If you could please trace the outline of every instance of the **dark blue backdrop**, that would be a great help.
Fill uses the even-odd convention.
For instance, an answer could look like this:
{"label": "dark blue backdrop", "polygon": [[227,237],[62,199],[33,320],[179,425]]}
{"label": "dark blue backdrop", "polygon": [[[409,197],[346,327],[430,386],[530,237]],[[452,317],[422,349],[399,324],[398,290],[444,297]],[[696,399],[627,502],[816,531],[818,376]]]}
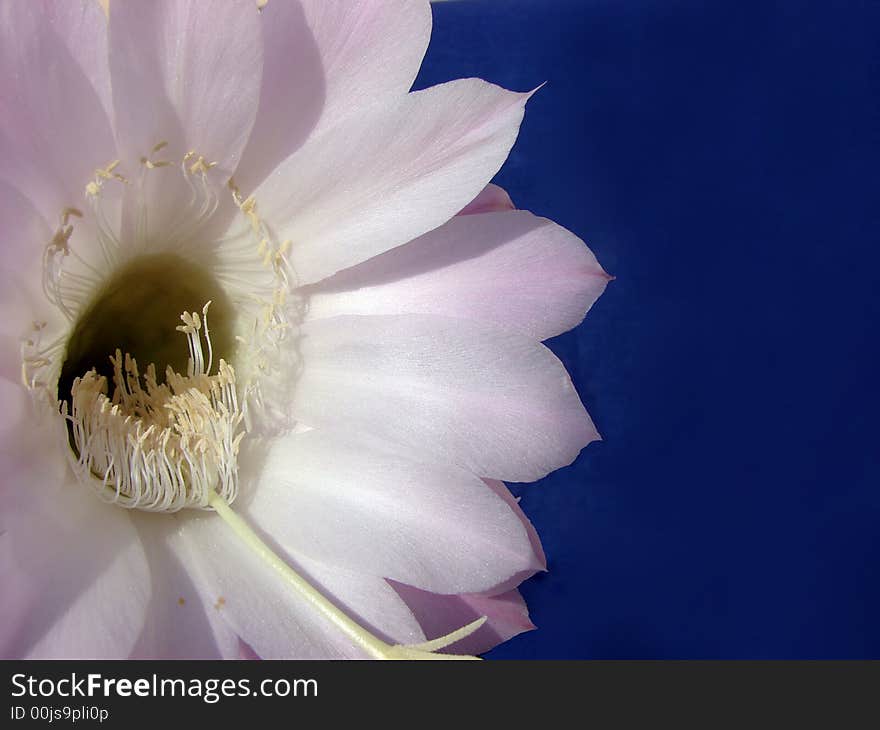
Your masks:
{"label": "dark blue backdrop", "polygon": [[591,445],[574,464],[535,485],[515,489],[544,540],[551,571],[522,586],[538,629],[491,652],[494,658],[880,658],[880,459],[878,455],[880,291],[880,243],[877,208],[880,2],[736,1],[466,0],[435,5],[434,36],[418,85],[424,86],[458,77],[478,76],[520,91],[550,81],[530,103],[519,141],[498,179],[519,206],[552,218],[584,237],[615,280],[581,327],[549,343],[566,365],[606,441]]}

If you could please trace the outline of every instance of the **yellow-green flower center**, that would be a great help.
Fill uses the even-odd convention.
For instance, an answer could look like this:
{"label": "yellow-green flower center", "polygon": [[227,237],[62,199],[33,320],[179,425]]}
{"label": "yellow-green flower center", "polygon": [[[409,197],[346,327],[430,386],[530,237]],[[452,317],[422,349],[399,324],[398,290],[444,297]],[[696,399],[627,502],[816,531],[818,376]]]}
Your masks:
{"label": "yellow-green flower center", "polygon": [[215,359],[224,358],[231,363],[235,353],[235,341],[232,334],[233,308],[222,288],[203,268],[175,254],[158,254],[134,259],[109,278],[78,319],[67,342],[66,352],[58,383],[57,397],[61,401],[70,400],[72,381],[93,369],[113,383],[113,369],[110,358],[119,350],[135,359],[142,367],[155,364],[158,382],[164,382],[166,369],[169,365],[175,372],[185,374],[190,354],[186,340],[176,330],[182,312],[200,312],[206,302],[211,301],[211,338]]}

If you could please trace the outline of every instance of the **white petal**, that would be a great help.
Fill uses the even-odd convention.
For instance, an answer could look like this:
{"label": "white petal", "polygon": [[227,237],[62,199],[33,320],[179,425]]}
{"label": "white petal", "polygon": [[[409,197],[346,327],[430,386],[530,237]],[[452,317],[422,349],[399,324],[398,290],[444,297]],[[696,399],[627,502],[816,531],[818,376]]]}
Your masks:
{"label": "white petal", "polygon": [[210,596],[200,592],[190,573],[191,566],[187,565],[186,560],[175,552],[177,538],[175,534],[179,529],[178,516],[173,515],[133,512],[132,518],[140,536],[150,566],[151,594],[144,627],[132,652],[132,658],[189,659],[239,658],[239,638],[213,607]]}
{"label": "white petal", "polygon": [[[179,169],[184,156],[192,152],[218,165],[206,176],[231,215],[235,209],[224,185],[239,162],[256,117],[262,71],[262,39],[257,8],[247,1],[207,0],[156,0],[149,2],[113,2],[110,11],[110,61],[116,129],[122,163],[120,171],[134,180],[126,186],[121,238],[128,244],[153,249],[168,245],[197,218],[200,205],[187,206],[193,192]],[[214,238],[214,230],[201,222],[189,237],[196,243]],[[140,160],[144,157],[154,162],[173,164],[145,171]],[[220,224],[219,216],[209,223]]]}
{"label": "white petal", "polygon": [[5,434],[0,461],[4,475],[0,495],[0,613],[0,656],[36,658],[125,658],[131,650],[144,623],[149,596],[149,571],[141,544],[126,512],[101,502],[90,490],[73,479],[63,457],[53,446],[64,443],[64,427],[41,429],[30,418],[20,425],[17,439]]}
{"label": "white petal", "polygon": [[516,138],[528,95],[510,92],[477,79],[455,81],[404,96],[396,105],[383,100],[317,137],[286,160],[255,192],[259,213],[281,240],[292,240],[290,260],[300,284],[311,283],[410,240],[444,223],[474,198],[500,168]]}
{"label": "white petal", "polygon": [[[192,566],[192,575],[200,589],[214,599],[214,609],[259,656],[266,659],[279,658],[315,659],[342,658],[366,658],[363,652],[280,578],[279,574],[254,555],[218,517],[210,515],[181,519],[181,542],[188,555],[187,564]],[[396,641],[420,640],[421,632],[415,619],[391,587],[379,579],[324,566],[299,556],[282,554],[283,558],[338,606],[367,623],[375,625],[378,632]]]}
{"label": "white petal", "polygon": [[408,91],[416,77],[430,39],[432,18],[429,4],[423,0],[350,0],[334,3],[323,0],[302,0],[304,13],[321,55],[327,86],[325,105],[320,126],[331,126],[341,118],[378,101],[381,97],[402,94]]}
{"label": "white petal", "polygon": [[309,319],[348,314],[433,314],[470,319],[521,332],[541,341],[576,326],[604,289],[609,279],[585,244],[573,234],[549,220],[521,211],[460,216],[414,241],[347,270],[304,290],[309,296]]}
{"label": "white petal", "polygon": [[8,181],[30,199],[46,219],[55,222],[65,206],[81,206],[85,186],[97,168],[105,165],[116,155],[112,129],[107,113],[106,21],[97,3],[80,0],[50,2],[36,1],[0,3],[0,160],[0,177]]}
{"label": "white petal", "polygon": [[[519,500],[512,494],[507,485],[498,480],[484,479],[484,483],[507,504],[521,522],[527,533],[533,553],[531,564],[541,571],[547,571],[547,561],[539,535],[531,522],[519,506]],[[521,573],[512,580],[500,583],[485,593],[489,595],[501,594],[514,588],[534,573],[526,574]]]}
{"label": "white petal", "polygon": [[246,144],[256,115],[262,70],[262,40],[258,15],[252,3],[223,0],[152,0],[148,2],[112,2],[110,10],[110,62],[116,130],[121,149],[129,162],[138,160],[162,140],[170,144],[156,156],[180,160],[185,152],[194,150],[230,173],[234,169]]}
{"label": "white petal", "polygon": [[252,135],[235,175],[236,182],[242,190],[249,192],[311,135],[339,124],[341,120],[382,99],[406,94],[414,80],[427,47],[431,26],[431,13],[428,3],[420,0],[390,0],[380,3],[370,0],[351,0],[336,3],[323,0],[285,1],[269,3],[261,13],[265,58],[258,113]]}
{"label": "white petal", "polygon": [[347,570],[339,566],[324,564],[299,554],[298,562],[318,585],[322,586],[328,596],[363,627],[381,639],[393,644],[412,644],[424,641],[426,637],[416,618],[401,598],[386,581],[371,574]]}
{"label": "white petal", "polygon": [[439,593],[457,593],[487,590],[521,573],[531,574],[540,568],[526,530],[518,515],[478,477],[452,467],[429,467],[395,455],[367,449],[317,431],[278,440],[269,451],[250,499],[240,500],[240,507],[286,550],[353,571],[399,581]]}
{"label": "white petal", "polygon": [[571,462],[585,445],[598,437],[561,363],[549,350],[526,337],[468,321],[420,315],[340,317],[305,322],[299,346],[303,364],[294,395],[293,415],[307,425],[351,438],[384,443],[427,463],[459,465],[478,475],[512,481],[531,481]]}

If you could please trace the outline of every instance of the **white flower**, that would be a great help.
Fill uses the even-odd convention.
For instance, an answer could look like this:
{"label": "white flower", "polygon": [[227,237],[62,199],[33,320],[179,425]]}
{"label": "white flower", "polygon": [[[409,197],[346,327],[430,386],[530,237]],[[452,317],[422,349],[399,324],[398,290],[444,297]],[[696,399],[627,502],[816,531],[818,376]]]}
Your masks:
{"label": "white flower", "polygon": [[[471,78],[408,94],[430,36],[430,5],[412,0],[272,1],[259,12],[252,0],[111,0],[109,19],[94,0],[34,0],[0,3],[0,146],[2,482],[0,497],[0,655],[33,657],[238,656],[244,644],[262,657],[350,657],[414,655],[402,648],[456,629],[482,613],[495,621],[455,648],[479,651],[529,625],[515,585],[544,565],[537,538],[500,480],[529,481],[571,461],[596,434],[561,364],[539,341],[576,325],[608,280],[581,240],[547,220],[516,210],[490,181],[515,141],[527,97]],[[474,626],[422,648],[422,654],[470,633]]]}

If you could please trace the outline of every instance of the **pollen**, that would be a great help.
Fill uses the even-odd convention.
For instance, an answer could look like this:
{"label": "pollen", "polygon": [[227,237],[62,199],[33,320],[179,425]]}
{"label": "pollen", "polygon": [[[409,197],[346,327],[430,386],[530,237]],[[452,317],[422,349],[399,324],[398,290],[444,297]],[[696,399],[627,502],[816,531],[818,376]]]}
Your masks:
{"label": "pollen", "polygon": [[189,173],[192,175],[198,174],[205,175],[211,169],[217,166],[218,162],[208,162],[204,156],[198,154],[194,151],[190,151],[183,157],[183,164],[188,166]]}
{"label": "pollen", "polygon": [[90,198],[95,198],[101,193],[104,183],[111,180],[126,184],[130,181],[120,173],[115,172],[121,161],[117,159],[112,161],[102,168],[95,169],[94,175],[94,179],[86,185],[86,195]]}
{"label": "pollen", "polygon": [[[146,154],[140,158],[141,165],[150,170],[156,169],[164,167],[168,167],[174,164],[173,162],[166,160],[152,160]],[[160,141],[151,148],[151,155],[154,155],[168,146],[168,141]]]}

